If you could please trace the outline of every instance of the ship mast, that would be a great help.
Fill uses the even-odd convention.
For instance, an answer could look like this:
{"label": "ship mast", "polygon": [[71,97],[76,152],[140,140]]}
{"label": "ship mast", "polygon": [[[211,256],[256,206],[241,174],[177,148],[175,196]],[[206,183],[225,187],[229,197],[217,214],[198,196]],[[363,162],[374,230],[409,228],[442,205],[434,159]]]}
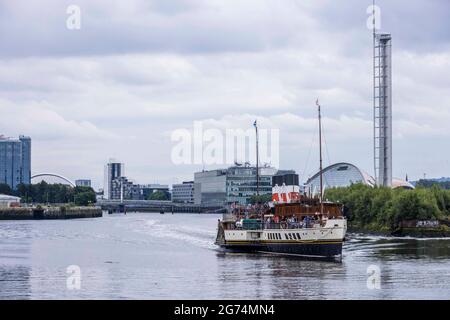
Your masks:
{"label": "ship mast", "polygon": [[260,211],[261,217],[261,223],[263,229],[264,227],[264,212],[265,211],[261,210],[259,195],[259,142],[258,131],[257,120],[255,120],[254,125],[256,133],[256,184],[257,206],[257,210]]}
{"label": "ship mast", "polygon": [[258,198],[259,196],[259,142],[258,131],[257,120],[255,120],[254,125],[256,132],[256,192]]}
{"label": "ship mast", "polygon": [[320,162],[320,166],[319,170],[320,174],[320,211],[321,215],[323,215],[324,208],[323,207],[323,169],[322,148],[322,136],[321,115],[321,107],[319,103],[319,99],[317,99],[316,104],[318,108],[319,131],[319,144]]}

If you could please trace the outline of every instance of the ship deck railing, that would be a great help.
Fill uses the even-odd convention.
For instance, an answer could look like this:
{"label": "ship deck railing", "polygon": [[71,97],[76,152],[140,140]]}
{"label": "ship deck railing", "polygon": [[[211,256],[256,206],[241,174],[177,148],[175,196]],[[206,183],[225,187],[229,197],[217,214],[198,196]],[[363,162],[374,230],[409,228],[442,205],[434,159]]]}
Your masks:
{"label": "ship deck railing", "polygon": [[282,222],[278,223],[270,222],[266,222],[264,223],[254,223],[247,225],[240,226],[238,225],[232,224],[228,226],[228,229],[235,230],[260,230],[265,229],[272,230],[276,230],[299,229],[306,229],[315,227],[317,224],[317,222]]}

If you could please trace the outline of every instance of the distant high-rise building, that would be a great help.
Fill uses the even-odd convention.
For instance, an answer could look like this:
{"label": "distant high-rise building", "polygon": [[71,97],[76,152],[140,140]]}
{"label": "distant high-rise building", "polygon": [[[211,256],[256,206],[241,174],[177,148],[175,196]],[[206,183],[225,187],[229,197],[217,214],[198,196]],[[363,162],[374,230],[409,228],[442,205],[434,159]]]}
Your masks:
{"label": "distant high-rise building", "polygon": [[91,187],[91,180],[87,179],[77,179],[79,180],[75,180],[75,184],[76,186],[87,187]]}
{"label": "distant high-rise building", "polygon": [[113,181],[118,178],[124,176],[124,165],[123,163],[115,162],[114,160],[110,160],[110,162],[105,166],[104,183],[104,198],[107,199],[113,199],[113,193],[112,195],[113,187]]}
{"label": "distant high-rise building", "polygon": [[22,144],[22,183],[26,184],[30,184],[31,182],[31,138],[26,136],[21,135],[23,136],[18,137]]}
{"label": "distant high-rise building", "polygon": [[17,139],[13,139],[0,136],[0,183],[8,184],[12,189],[16,189],[19,184],[31,184],[31,137],[21,136]]}

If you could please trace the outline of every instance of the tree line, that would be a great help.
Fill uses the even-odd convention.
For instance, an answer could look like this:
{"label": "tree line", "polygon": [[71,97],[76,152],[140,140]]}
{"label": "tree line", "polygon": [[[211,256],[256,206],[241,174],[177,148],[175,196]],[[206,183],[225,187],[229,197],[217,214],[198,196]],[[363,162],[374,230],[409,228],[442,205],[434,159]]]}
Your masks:
{"label": "tree line", "polygon": [[56,204],[64,204],[73,203],[80,206],[87,206],[96,202],[96,195],[94,190],[90,187],[85,187],[81,186],[73,187],[61,184],[49,184],[44,181],[40,182],[41,183],[28,185],[24,184],[18,185],[16,190],[12,190],[8,184],[0,184],[0,194],[10,195],[20,197],[22,203],[45,204],[43,203]]}
{"label": "tree line", "polygon": [[423,180],[419,180],[416,184],[417,187],[432,188],[430,187],[436,186],[446,190],[450,190],[450,181],[441,181],[429,180],[421,179]]}
{"label": "tree line", "polygon": [[350,227],[362,228],[371,230],[390,231],[397,229],[401,221],[410,220],[441,220],[450,218],[450,190],[445,190],[434,184],[431,188],[419,187],[413,190],[398,189],[394,189],[383,187],[372,187],[361,184],[356,184],[349,187],[327,189],[325,192],[324,198],[331,201],[343,203]]}

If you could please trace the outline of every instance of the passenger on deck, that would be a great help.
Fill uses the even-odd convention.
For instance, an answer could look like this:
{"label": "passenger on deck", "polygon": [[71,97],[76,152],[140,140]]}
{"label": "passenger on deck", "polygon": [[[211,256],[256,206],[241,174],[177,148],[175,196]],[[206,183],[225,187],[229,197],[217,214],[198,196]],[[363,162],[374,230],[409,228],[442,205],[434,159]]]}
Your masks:
{"label": "passenger on deck", "polygon": [[266,220],[265,228],[268,229],[270,229],[272,222],[271,217],[268,217]]}

